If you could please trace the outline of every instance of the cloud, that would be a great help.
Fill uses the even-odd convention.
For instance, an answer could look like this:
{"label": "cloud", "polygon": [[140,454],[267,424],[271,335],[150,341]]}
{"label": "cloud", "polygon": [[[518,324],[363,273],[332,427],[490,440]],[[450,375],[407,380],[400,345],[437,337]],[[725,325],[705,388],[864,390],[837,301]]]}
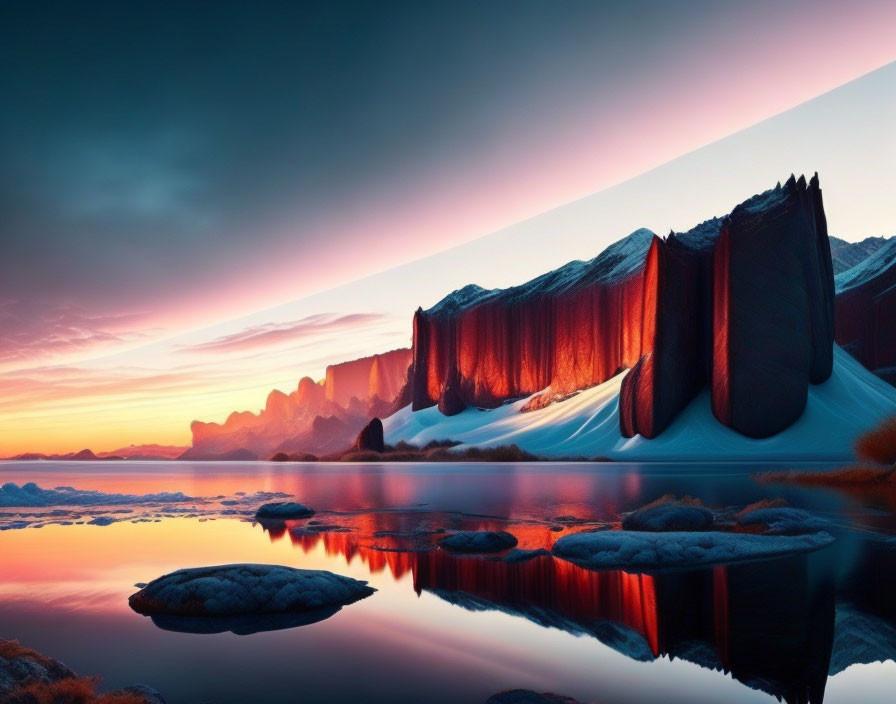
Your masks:
{"label": "cloud", "polygon": [[146,314],[92,314],[79,307],[65,304],[54,304],[9,298],[0,300],[0,364],[10,364],[78,352],[95,347],[144,339],[146,335],[139,323],[146,318]]}
{"label": "cloud", "polygon": [[384,321],[388,316],[375,313],[358,313],[339,316],[331,314],[319,314],[308,316],[299,320],[285,323],[269,323],[247,328],[239,332],[217,338],[210,341],[182,347],[182,351],[197,352],[242,352],[281,344],[299,339],[327,333],[339,332]]}

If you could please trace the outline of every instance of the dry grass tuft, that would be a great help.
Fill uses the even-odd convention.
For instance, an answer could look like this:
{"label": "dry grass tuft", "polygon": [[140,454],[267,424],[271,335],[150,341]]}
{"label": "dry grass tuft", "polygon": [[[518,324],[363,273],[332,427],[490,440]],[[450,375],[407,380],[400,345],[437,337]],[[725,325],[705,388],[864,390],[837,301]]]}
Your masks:
{"label": "dry grass tuft", "polygon": [[779,472],[767,472],[754,475],[755,479],[762,483],[789,483],[810,486],[846,487],[855,486],[872,486],[892,481],[894,477],[894,469],[890,468],[859,466],[853,466],[828,471],[816,472],[807,472],[794,470]]}
{"label": "dry grass tuft", "polygon": [[737,513],[736,517],[740,518],[754,510],[769,508],[778,508],[785,507],[788,505],[786,500],[782,498],[776,498],[774,499],[762,499],[746,506]]}
{"label": "dry grass tuft", "polygon": [[67,678],[48,683],[35,682],[25,685],[7,693],[4,700],[8,704],[146,704],[146,699],[138,694],[123,692],[115,692],[104,694],[98,694],[95,690],[98,683],[98,678],[84,677],[80,678]]}

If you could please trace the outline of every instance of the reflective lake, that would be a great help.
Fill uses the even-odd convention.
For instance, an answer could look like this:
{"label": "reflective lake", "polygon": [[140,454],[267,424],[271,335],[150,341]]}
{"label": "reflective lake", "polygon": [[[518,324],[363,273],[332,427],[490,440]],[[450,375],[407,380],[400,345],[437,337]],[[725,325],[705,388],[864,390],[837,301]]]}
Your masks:
{"label": "reflective lake", "polygon": [[[35,484],[43,490],[59,487],[79,505],[66,507],[47,493],[42,506],[0,508],[0,637],[16,639],[63,662],[81,674],[102,674],[104,690],[142,682],[159,690],[170,704],[251,701],[480,703],[501,690],[520,688],[569,696],[581,702],[819,702],[892,702],[896,678],[896,654],[896,541],[896,488],[854,492],[756,483],[751,474],[775,467],[750,465],[513,464],[309,464],[137,462],[61,463],[0,463],[0,483]],[[705,569],[649,574],[586,570],[548,555],[516,564],[485,556],[458,557],[433,546],[444,530],[509,530],[524,548],[546,548],[567,533],[618,522],[620,515],[666,494],[692,495],[711,508],[740,507],[763,498],[780,498],[821,515],[838,528],[834,545],[810,554]],[[271,563],[330,571],[368,581],[379,591],[317,623],[296,627],[273,620],[235,629],[251,634],[183,632],[192,629],[143,617],[127,607],[135,585],[179,568],[239,562]],[[318,511],[313,519],[262,526],[251,521],[256,505],[288,495]],[[124,495],[110,501],[78,490]]]}

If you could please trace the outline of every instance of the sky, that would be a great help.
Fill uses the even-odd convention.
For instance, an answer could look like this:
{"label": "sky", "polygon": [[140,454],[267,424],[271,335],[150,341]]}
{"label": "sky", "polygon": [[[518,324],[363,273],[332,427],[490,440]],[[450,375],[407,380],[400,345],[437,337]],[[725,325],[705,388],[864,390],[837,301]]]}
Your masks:
{"label": "sky", "polygon": [[412,310],[471,280],[488,285],[514,284],[574,257],[588,258],[636,227],[686,229],[798,170],[820,170],[832,232],[851,240],[896,232],[885,177],[896,163],[891,130],[896,79],[896,6],[891,2],[797,2],[712,2],[264,3],[2,3],[0,15],[0,92],[10,109],[0,110],[0,456],[26,451],[103,450],[141,441],[188,444],[190,419],[222,420],[230,410],[260,408],[270,388],[293,389],[302,374],[320,378],[326,364],[409,344]]}

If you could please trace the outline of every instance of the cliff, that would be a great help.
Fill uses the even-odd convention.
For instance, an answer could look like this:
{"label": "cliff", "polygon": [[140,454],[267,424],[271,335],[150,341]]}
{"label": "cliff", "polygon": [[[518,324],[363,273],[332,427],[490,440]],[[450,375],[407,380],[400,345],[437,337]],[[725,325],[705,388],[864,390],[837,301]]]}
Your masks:
{"label": "cliff", "polygon": [[428,311],[418,310],[414,317],[413,409],[417,410],[438,404],[449,413],[457,413],[467,405],[494,408],[509,398],[522,397],[549,387],[554,394],[563,394],[598,384],[637,362],[642,353],[640,320],[644,258],[654,234],[642,228],[587,262],[576,261],[520,286],[503,290],[487,290],[472,285],[454,292]]}
{"label": "cliff", "polygon": [[836,306],[836,341],[867,367],[875,371],[892,383],[896,378],[892,372],[896,364],[896,300],[896,238],[888,240],[871,255],[857,265],[839,274],[835,279],[837,291]]}
{"label": "cliff", "polygon": [[520,286],[500,291],[469,286],[454,292],[428,311],[418,310],[414,318],[413,410],[436,406],[447,416],[462,412],[467,405],[494,409],[507,401],[542,391],[523,408],[532,411],[577,391],[601,384],[624,369],[632,369],[621,385],[619,419],[622,435],[653,438],[662,433],[705,386],[710,386],[713,412],[720,422],[752,438],[770,437],[788,427],[804,412],[809,386],[829,378],[832,368],[834,305],[833,270],[818,176],[809,181],[794,178],[740,204],[726,218],[709,220],[689,231],[660,239],[647,230],[638,230],[588,262],[574,262]]}
{"label": "cliff", "polygon": [[820,188],[817,175],[809,182],[791,177],[785,185],[755,197],[736,207],[725,221],[715,247],[713,266],[713,358],[711,382],[713,411],[719,421],[749,437],[763,438],[776,434],[797,420],[805,408],[809,385],[821,383],[830,377],[833,363],[834,321],[834,288],[832,264]]}
{"label": "cliff", "polygon": [[412,349],[402,348],[383,353],[334,365],[327,366],[324,387],[326,399],[343,407],[348,407],[353,397],[365,405],[376,397],[385,401],[391,401],[397,397],[406,382],[407,372],[412,360]]}
{"label": "cliff", "polygon": [[232,412],[223,424],[194,421],[191,425],[193,443],[186,457],[197,459],[218,456],[236,449],[246,449],[264,458],[277,451],[318,453],[338,451],[348,447],[368,420],[382,411],[383,406],[392,407],[404,389],[411,359],[411,349],[399,349],[384,353],[327,367],[325,380],[319,383],[308,377],[301,378],[296,389],[288,394],[275,390],[269,394],[264,409],[259,412]]}

